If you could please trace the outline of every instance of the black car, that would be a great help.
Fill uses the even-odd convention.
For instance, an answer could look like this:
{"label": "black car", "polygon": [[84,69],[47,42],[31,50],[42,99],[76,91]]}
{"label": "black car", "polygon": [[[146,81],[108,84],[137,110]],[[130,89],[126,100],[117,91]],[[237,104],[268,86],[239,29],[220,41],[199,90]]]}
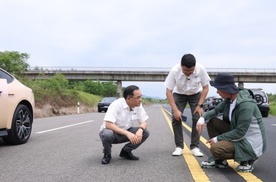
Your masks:
{"label": "black car", "polygon": [[208,111],[214,109],[215,107],[216,106],[221,102],[224,100],[220,97],[214,96],[211,97],[207,97],[204,102],[203,105],[203,109],[204,111]]}
{"label": "black car", "polygon": [[104,97],[98,104],[98,112],[102,112],[102,111],[106,112],[110,104],[117,99],[119,98],[115,97]]}

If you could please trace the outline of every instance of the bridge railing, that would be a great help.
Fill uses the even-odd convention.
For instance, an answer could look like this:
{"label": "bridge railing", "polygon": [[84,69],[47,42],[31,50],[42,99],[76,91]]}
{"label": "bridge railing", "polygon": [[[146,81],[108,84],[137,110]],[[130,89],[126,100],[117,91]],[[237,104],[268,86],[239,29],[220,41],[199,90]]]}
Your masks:
{"label": "bridge railing", "polygon": [[[155,72],[162,71],[170,71],[171,67],[69,67],[71,66],[65,67],[57,67],[51,66],[53,67],[32,67],[27,71],[30,72],[34,72],[41,71],[39,72],[48,71],[151,71]],[[264,72],[265,73],[276,73],[276,68],[206,68],[207,72],[243,72],[247,73],[248,72],[252,73],[253,72],[260,73]]]}

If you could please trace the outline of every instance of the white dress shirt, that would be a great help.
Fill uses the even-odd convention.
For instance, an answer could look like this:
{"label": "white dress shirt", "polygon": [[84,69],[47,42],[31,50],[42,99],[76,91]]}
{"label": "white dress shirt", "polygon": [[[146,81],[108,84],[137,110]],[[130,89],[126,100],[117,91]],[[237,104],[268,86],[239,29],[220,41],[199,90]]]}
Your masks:
{"label": "white dress shirt", "polygon": [[173,93],[183,94],[188,95],[192,95],[202,91],[202,87],[203,87],[209,84],[210,78],[206,70],[201,64],[197,63],[196,63],[194,72],[188,77],[182,72],[181,64],[180,63],[172,67],[165,81],[164,85],[169,89],[173,91]]}
{"label": "white dress shirt", "polygon": [[112,102],[107,111],[105,115],[103,124],[101,126],[100,130],[106,128],[105,121],[107,121],[111,122],[115,124],[121,128],[126,130],[133,126],[135,123],[136,122],[140,123],[144,122],[149,118],[144,109],[142,105],[142,103],[139,107],[129,108],[124,98],[120,98]]}

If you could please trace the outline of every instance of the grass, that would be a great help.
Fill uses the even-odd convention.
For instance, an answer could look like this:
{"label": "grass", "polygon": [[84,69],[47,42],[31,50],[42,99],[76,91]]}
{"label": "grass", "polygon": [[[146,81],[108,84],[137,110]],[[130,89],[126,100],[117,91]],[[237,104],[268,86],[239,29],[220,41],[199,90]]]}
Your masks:
{"label": "grass", "polygon": [[275,116],[276,114],[276,102],[270,102],[270,109],[269,114]]}
{"label": "grass", "polygon": [[[35,91],[36,105],[38,106],[42,106],[48,103],[52,103],[50,104],[58,107],[75,106],[79,103],[81,105],[85,105],[91,107],[97,107],[98,103],[103,97],[101,96],[90,94],[86,92],[76,90],[72,90],[68,89],[60,92],[50,92],[40,93],[42,92],[36,93]],[[146,105],[156,103],[162,104],[163,103],[167,103],[167,101],[165,100],[161,100],[150,98],[143,98],[142,103],[143,101],[143,105]]]}
{"label": "grass", "polygon": [[103,98],[100,96],[95,95],[80,91],[74,90],[67,90],[68,94],[72,96],[73,94],[74,98],[76,104],[77,103],[83,104],[89,106],[97,106],[98,102]]}
{"label": "grass", "polygon": [[35,96],[36,106],[42,106],[48,103],[52,103],[50,104],[53,105],[60,107],[72,106],[76,106],[78,103],[82,105],[91,106],[97,106],[98,103],[102,98],[103,97],[76,90],[71,90],[67,89],[69,90],[64,90],[61,92],[52,92],[38,93],[34,92]]}

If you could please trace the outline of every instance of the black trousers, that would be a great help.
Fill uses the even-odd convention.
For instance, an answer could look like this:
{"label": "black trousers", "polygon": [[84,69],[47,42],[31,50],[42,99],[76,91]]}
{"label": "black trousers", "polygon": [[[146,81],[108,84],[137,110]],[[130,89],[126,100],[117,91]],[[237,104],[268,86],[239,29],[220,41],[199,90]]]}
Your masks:
{"label": "black trousers", "polygon": [[[176,104],[179,110],[183,113],[184,113],[184,109],[186,108],[187,102],[189,105],[191,110],[192,118],[192,127],[191,140],[190,149],[192,149],[198,147],[199,147],[199,137],[198,133],[196,129],[196,125],[199,118],[199,113],[193,114],[196,108],[201,95],[201,93],[199,93],[192,95],[186,95],[174,93],[173,96]],[[183,141],[184,143],[183,135],[182,122],[178,120],[175,120],[174,117],[172,117],[172,125],[174,133],[174,138],[176,147],[184,148],[184,146]],[[173,111],[172,110],[172,114],[173,116]],[[189,121],[189,118],[186,120]]]}

